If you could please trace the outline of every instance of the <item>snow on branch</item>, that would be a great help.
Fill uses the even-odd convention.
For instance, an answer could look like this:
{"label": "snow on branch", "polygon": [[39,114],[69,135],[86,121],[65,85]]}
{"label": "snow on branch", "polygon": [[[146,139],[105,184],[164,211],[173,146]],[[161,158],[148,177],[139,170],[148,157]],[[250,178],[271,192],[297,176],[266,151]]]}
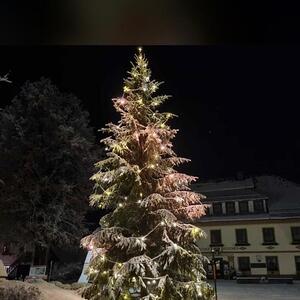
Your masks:
{"label": "snow on branch", "polygon": [[9,73],[5,74],[4,76],[0,76],[0,81],[7,82],[8,83],[12,83],[12,81],[8,79],[8,77]]}

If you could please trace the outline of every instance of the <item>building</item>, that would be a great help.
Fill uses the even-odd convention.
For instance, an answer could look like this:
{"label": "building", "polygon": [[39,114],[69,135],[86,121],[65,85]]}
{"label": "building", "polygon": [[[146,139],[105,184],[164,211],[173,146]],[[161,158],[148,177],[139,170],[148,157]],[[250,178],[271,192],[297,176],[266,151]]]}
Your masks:
{"label": "building", "polygon": [[[221,278],[227,278],[234,273],[240,276],[291,276],[295,278],[300,276],[300,186],[273,176],[263,176],[258,178],[232,181],[209,182],[193,185],[192,189],[208,197],[202,202],[211,205],[207,210],[207,215],[201,218],[197,223],[207,234],[207,238],[200,241],[199,245],[203,254],[210,258],[212,257],[212,248],[216,258],[217,276]],[[208,276],[211,268],[208,264]]]}

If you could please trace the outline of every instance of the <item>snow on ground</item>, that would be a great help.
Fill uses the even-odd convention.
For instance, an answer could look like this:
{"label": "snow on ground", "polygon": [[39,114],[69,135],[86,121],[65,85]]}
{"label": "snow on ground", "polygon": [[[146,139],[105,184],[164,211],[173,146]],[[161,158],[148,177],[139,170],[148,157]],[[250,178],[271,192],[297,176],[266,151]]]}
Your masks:
{"label": "snow on ground", "polygon": [[0,286],[6,285],[5,286],[15,287],[19,285],[25,285],[26,287],[33,286],[38,287],[41,292],[41,300],[82,300],[84,299],[77,294],[76,295],[76,291],[68,290],[59,287],[53,284],[40,280],[36,282],[32,283],[27,282],[13,281],[8,280],[4,281],[0,281]]}
{"label": "snow on ground", "polygon": [[[259,299],[268,300],[300,300],[300,282],[295,280],[294,284],[238,284],[234,281],[221,280],[217,280],[218,300],[255,300]],[[214,282],[211,282],[212,287]]]}

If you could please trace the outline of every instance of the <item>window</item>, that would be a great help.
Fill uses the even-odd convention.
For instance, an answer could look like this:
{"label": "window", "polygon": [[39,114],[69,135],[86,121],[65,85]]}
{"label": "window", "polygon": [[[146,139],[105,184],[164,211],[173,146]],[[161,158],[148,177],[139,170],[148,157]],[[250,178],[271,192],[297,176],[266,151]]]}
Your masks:
{"label": "window", "polygon": [[236,229],[236,244],[239,245],[249,245],[248,243],[247,234],[247,230],[245,229]]}
{"label": "window", "polygon": [[274,228],[263,228],[263,243],[266,244],[276,244],[275,237]]}
{"label": "window", "polygon": [[257,213],[263,213],[264,211],[264,204],[263,200],[257,200],[253,201],[254,212]]}
{"label": "window", "polygon": [[212,230],[210,231],[211,241],[211,245],[221,245],[222,243],[221,234],[221,230]]}
{"label": "window", "polygon": [[229,215],[234,215],[235,213],[235,202],[226,202],[226,214]]}
{"label": "window", "polygon": [[238,265],[239,271],[250,271],[250,258],[248,257],[238,257]]}
{"label": "window", "polygon": [[266,264],[268,273],[278,272],[279,271],[278,260],[277,256],[267,256],[266,259]]}
{"label": "window", "polygon": [[292,243],[299,244],[300,244],[300,227],[291,227],[292,239]]}
{"label": "window", "polygon": [[213,203],[213,214],[216,215],[222,215],[222,203],[220,202],[216,202],[218,203]]}
{"label": "window", "polygon": [[240,201],[239,204],[239,210],[240,214],[248,214],[249,212],[248,201]]}
{"label": "window", "polygon": [[295,256],[295,260],[296,272],[298,274],[300,274],[300,256]]}

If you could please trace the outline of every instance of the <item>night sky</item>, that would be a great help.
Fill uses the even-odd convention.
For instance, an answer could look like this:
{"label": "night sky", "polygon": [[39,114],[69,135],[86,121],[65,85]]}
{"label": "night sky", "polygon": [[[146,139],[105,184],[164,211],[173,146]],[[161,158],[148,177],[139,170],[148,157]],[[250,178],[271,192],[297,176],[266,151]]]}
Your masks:
{"label": "night sky", "polygon": [[[300,183],[299,101],[300,61],[298,46],[144,46],[144,51],[150,62],[153,78],[165,82],[159,92],[174,96],[161,108],[179,115],[172,123],[173,127],[180,129],[174,143],[175,149],[180,156],[189,158],[193,161],[181,169],[191,174],[199,176],[201,180],[235,177],[238,171],[247,175],[275,174]],[[10,69],[10,77],[12,84],[0,83],[1,108],[8,104],[26,80],[37,80],[42,76],[50,78],[63,91],[73,93],[81,99],[84,108],[90,112],[91,125],[95,130],[98,142],[100,138],[97,129],[103,127],[105,123],[118,120],[118,116],[113,110],[111,98],[121,96],[123,79],[130,68],[130,63],[136,50],[136,46],[45,46],[27,47],[1,46],[0,51],[1,55],[0,74],[6,74]]]}

